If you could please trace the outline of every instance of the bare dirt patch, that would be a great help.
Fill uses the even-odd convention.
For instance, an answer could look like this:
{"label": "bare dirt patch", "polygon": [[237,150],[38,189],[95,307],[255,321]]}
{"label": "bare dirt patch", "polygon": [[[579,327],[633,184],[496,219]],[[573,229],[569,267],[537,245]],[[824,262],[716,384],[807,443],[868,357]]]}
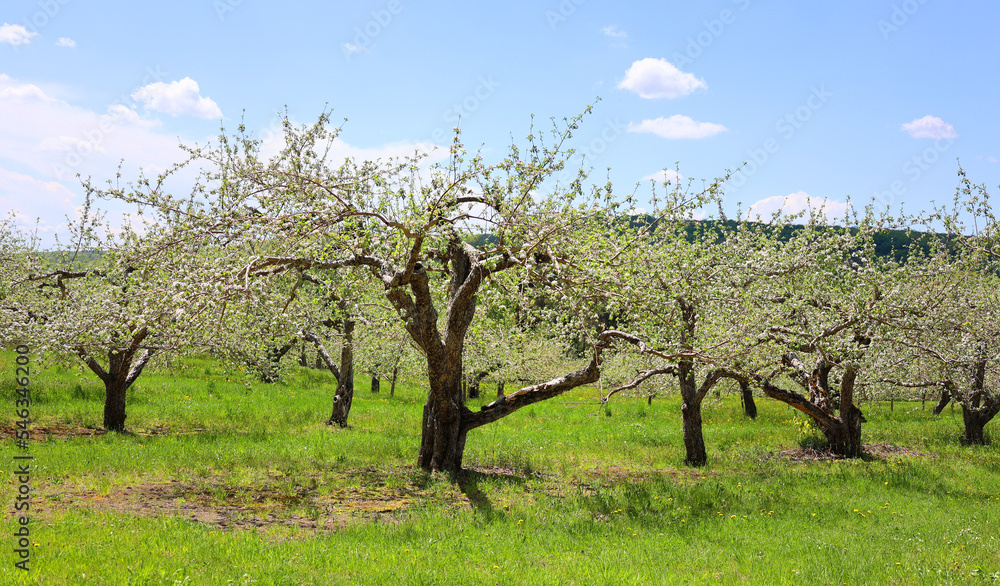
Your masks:
{"label": "bare dirt patch", "polygon": [[[426,492],[418,481],[412,479],[403,486],[391,487],[378,480],[381,474],[368,470],[349,472],[359,484],[332,489],[326,488],[318,476],[303,478],[305,484],[292,485],[277,483],[272,485],[250,486],[235,485],[222,476],[193,480],[171,480],[116,487],[106,493],[66,486],[39,487],[37,504],[32,506],[42,518],[68,509],[152,517],[168,515],[181,517],[223,529],[260,529],[276,526],[293,527],[321,532],[330,532],[355,522],[388,521],[411,508]],[[463,500],[466,507],[472,505],[456,490],[449,498]]]}
{"label": "bare dirt patch", "polygon": [[[109,432],[105,428],[72,423],[62,423],[52,422],[41,424],[32,424],[29,428],[29,437],[32,442],[63,440],[78,438],[93,438],[105,435]],[[124,435],[143,437],[162,435],[200,433],[206,430],[199,428],[182,431],[176,431],[167,426],[158,425],[151,428],[134,431],[129,430],[125,431]],[[0,423],[0,439],[11,439],[16,437],[17,429],[11,425]]]}
{"label": "bare dirt patch", "polygon": [[[867,444],[863,446],[864,458],[877,460],[892,457],[933,457],[933,455],[920,452],[906,447],[883,443]],[[840,460],[843,456],[836,455],[825,449],[809,448],[794,448],[778,451],[777,457],[790,461],[809,461]]]}
{"label": "bare dirt patch", "polygon": [[[94,437],[106,434],[106,430],[102,428],[90,427],[77,424],[56,423],[41,425],[29,425],[29,440],[34,442],[58,439],[63,440],[78,437]],[[16,437],[17,430],[13,426],[5,424],[0,424],[0,438],[6,439]]]}

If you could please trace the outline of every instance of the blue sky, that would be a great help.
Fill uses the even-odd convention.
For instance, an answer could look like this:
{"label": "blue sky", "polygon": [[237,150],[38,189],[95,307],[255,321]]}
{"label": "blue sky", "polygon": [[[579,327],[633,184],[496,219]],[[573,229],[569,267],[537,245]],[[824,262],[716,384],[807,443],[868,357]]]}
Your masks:
{"label": "blue sky", "polygon": [[781,205],[799,210],[808,197],[839,213],[846,200],[917,211],[953,197],[958,157],[973,181],[1000,184],[1000,116],[997,112],[1000,48],[995,30],[1000,14],[997,3],[918,0],[814,2],[723,0],[708,2],[605,2],[590,0],[441,3],[383,0],[359,2],[264,2],[260,0],[180,0],[171,3],[55,0],[10,1],[0,6],[0,211],[16,210],[20,223],[38,225],[47,243],[83,201],[76,173],[102,180],[113,176],[122,158],[127,179],[140,167],[156,171],[179,159],[178,142],[206,142],[244,117],[248,127],[266,138],[285,105],[295,120],[309,123],[327,105],[336,119],[347,118],[338,155],[366,157],[408,153],[419,145],[445,144],[459,113],[466,143],[500,153],[512,138],[526,135],[530,121],[574,115],[601,97],[572,146],[584,153],[601,183],[608,167],[617,189],[626,193],[668,167],[699,183],[746,164],[725,189],[725,209],[769,213]]}

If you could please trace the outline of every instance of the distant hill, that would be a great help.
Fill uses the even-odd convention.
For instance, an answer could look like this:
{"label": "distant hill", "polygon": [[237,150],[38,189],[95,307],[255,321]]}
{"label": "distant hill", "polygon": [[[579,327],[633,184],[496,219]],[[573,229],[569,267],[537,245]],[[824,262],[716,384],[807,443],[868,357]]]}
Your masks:
{"label": "distant hill", "polygon": [[[891,258],[898,262],[905,261],[914,245],[925,253],[929,251],[934,241],[945,242],[948,236],[936,233],[911,230],[885,230],[874,234],[875,254],[881,258]],[[722,226],[728,231],[735,230],[739,222],[732,220],[693,220],[687,222],[685,228],[686,238],[690,243],[708,238],[721,239],[724,233]],[[645,215],[621,217],[622,224],[627,224],[629,228],[634,229],[645,225],[656,224],[657,220],[653,216]],[[497,238],[491,234],[483,233],[466,238],[467,242],[478,248],[494,244]],[[779,241],[788,241],[798,232],[804,229],[805,225],[782,225]],[[761,230],[774,230],[773,226],[765,223],[749,222],[750,227]],[[845,228],[831,227],[828,229],[841,230]],[[948,249],[953,248],[953,244],[948,243]]]}

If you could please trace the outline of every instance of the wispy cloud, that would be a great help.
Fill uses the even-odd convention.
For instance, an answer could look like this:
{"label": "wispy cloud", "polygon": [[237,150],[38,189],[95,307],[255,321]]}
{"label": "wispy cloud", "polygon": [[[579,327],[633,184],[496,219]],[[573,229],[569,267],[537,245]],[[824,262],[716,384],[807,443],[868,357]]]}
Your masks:
{"label": "wispy cloud", "polygon": [[704,122],[697,122],[689,117],[681,115],[674,115],[669,117],[643,120],[640,124],[630,123],[627,129],[628,132],[645,133],[652,133],[667,139],[697,139],[710,137],[728,130],[725,126],[719,124]]}
{"label": "wispy cloud", "polygon": [[628,33],[622,30],[616,25],[609,25],[602,28],[601,32],[606,36],[622,39],[628,38]]}
{"label": "wispy cloud", "polygon": [[953,126],[945,122],[940,118],[928,115],[903,124],[901,126],[902,131],[907,132],[912,138],[951,139],[957,138],[957,134]]}
{"label": "wispy cloud", "polygon": [[618,88],[635,92],[644,99],[658,99],[663,98],[672,99],[689,94],[698,89],[707,88],[706,82],[690,73],[683,72],[671,63],[664,59],[645,58],[634,62],[627,71],[624,79],[618,84]]}
{"label": "wispy cloud", "polygon": [[63,47],[72,48],[76,47],[76,43],[73,39],[66,37],[61,37],[56,41],[55,45],[59,47]]}

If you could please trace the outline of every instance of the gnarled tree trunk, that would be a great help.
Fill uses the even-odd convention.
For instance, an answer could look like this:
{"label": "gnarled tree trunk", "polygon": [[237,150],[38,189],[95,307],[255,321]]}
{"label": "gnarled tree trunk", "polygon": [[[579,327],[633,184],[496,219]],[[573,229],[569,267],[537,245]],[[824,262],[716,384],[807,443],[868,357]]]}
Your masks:
{"label": "gnarled tree trunk", "polygon": [[[1000,410],[1000,396],[995,396],[985,391],[985,375],[987,362],[986,358],[981,357],[973,365],[971,371],[969,391],[958,398],[962,406],[964,427],[963,443],[967,445],[984,445],[988,442],[985,433],[985,425],[995,417]],[[980,354],[986,353],[981,350]]]}
{"label": "gnarled tree trunk", "polygon": [[816,367],[809,373],[800,359],[792,353],[784,355],[784,362],[798,371],[798,380],[809,392],[808,399],[798,393],[779,388],[766,380],[762,382],[765,395],[783,402],[812,417],[817,426],[826,438],[830,451],[834,454],[846,457],[860,457],[864,454],[861,440],[861,424],[867,421],[860,410],[853,404],[853,393],[857,372],[853,366],[846,366],[841,385],[839,405],[839,416],[834,414],[834,407],[830,392],[829,373],[835,365],[822,358],[818,360]]}
{"label": "gnarled tree trunk", "polygon": [[450,389],[437,398],[430,396],[425,404],[423,415],[421,444],[418,459],[418,465],[427,470],[457,473],[461,470],[467,430],[462,430],[462,413],[467,410],[456,395],[460,393],[460,389]]}
{"label": "gnarled tree trunk", "polygon": [[962,443],[966,445],[984,445],[987,443],[984,429],[986,424],[992,417],[987,418],[982,415],[986,414],[984,410],[975,410],[964,404],[962,405],[964,428]]}
{"label": "gnarled tree trunk", "polygon": [[134,336],[130,347],[124,350],[108,351],[108,367],[106,371],[83,347],[77,348],[77,352],[87,365],[105,384],[105,400],[103,418],[103,427],[110,431],[121,432],[125,430],[127,391],[138,377],[153,355],[153,350],[144,349],[139,353],[142,342],[148,335],[148,331],[144,328]]}

